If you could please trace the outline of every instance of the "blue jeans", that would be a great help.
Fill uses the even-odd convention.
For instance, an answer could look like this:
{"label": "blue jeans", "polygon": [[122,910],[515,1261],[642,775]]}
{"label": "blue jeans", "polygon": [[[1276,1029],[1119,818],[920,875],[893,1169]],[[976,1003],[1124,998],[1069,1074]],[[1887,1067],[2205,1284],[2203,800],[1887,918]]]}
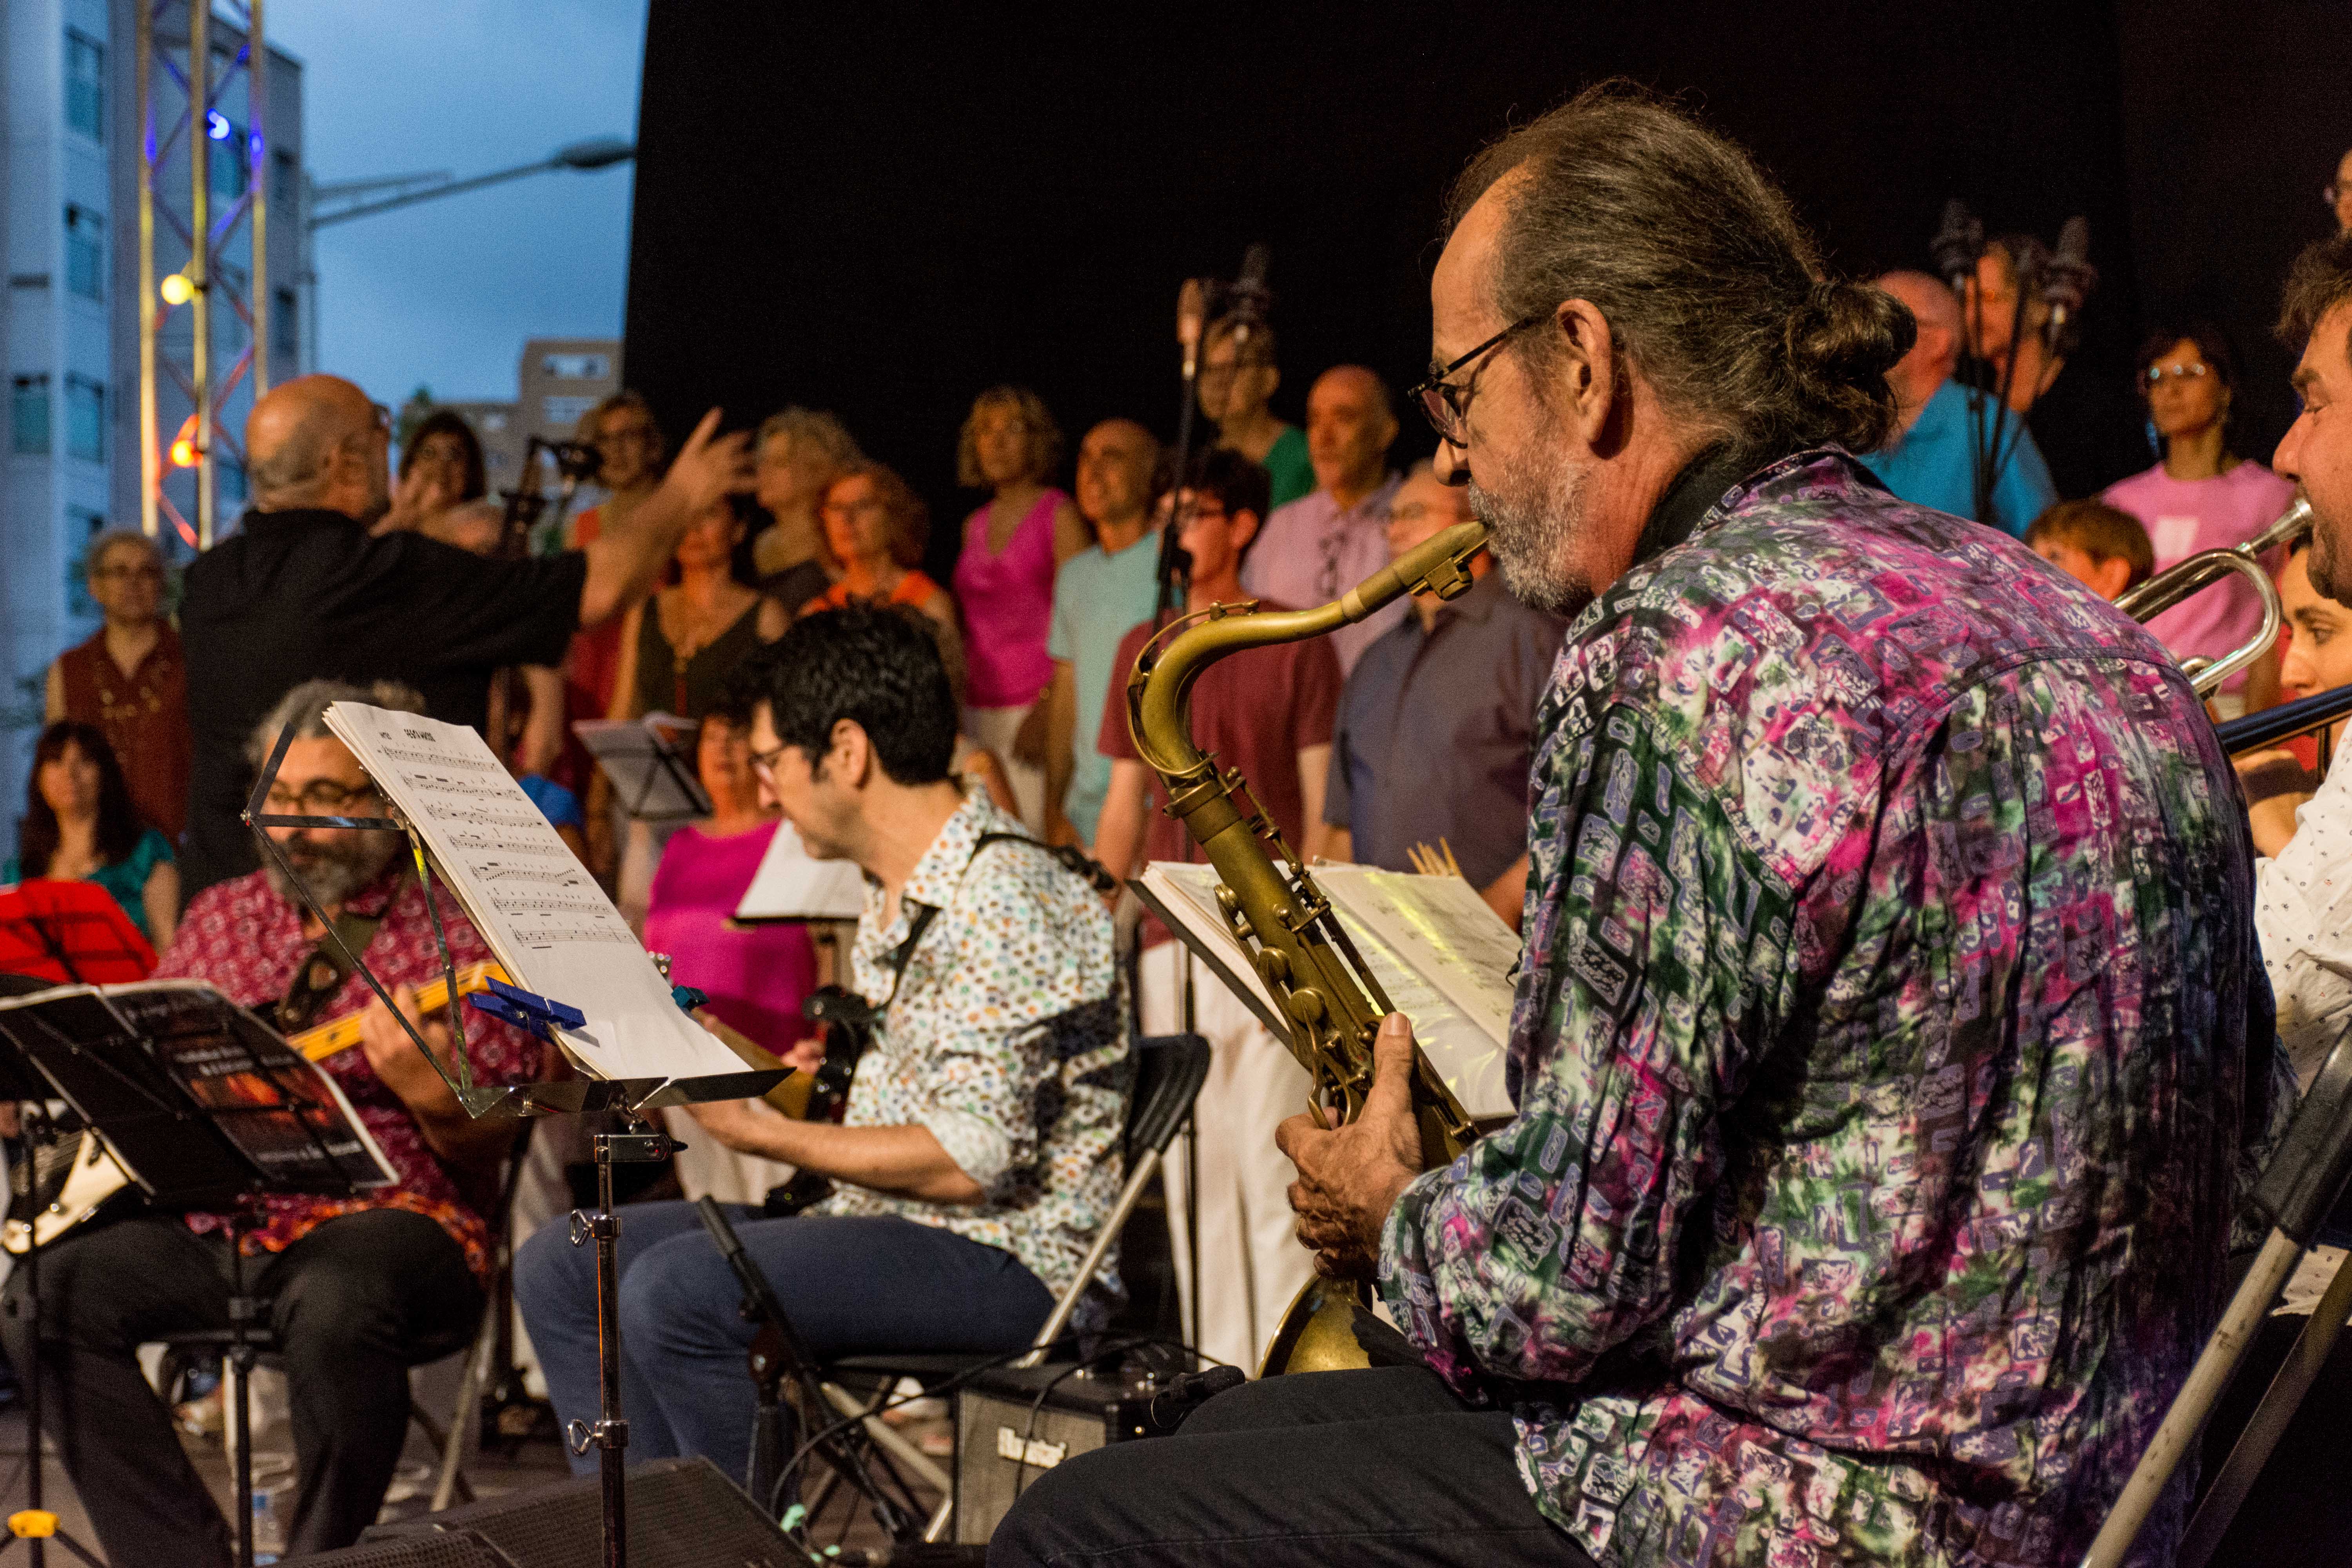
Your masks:
{"label": "blue jeans", "polygon": [[[1010,1254],[940,1228],[898,1218],[805,1215],[769,1220],[752,1209],[730,1206],[729,1215],[795,1327],[819,1359],[887,1352],[992,1352],[1020,1349],[1041,1328],[1054,1303],[1046,1286]],[[740,1314],[740,1284],[687,1202],[624,1205],[618,1251],[624,1415],[628,1421],[630,1461],[702,1455],[739,1479],[748,1468],[756,1402],[745,1359],[757,1328]],[[572,1245],[561,1220],[541,1227],[520,1248],[515,1266],[516,1295],[561,1421],[594,1421],[599,1405],[593,1247]],[[599,1460],[593,1452],[571,1458],[575,1473],[593,1473]]]}

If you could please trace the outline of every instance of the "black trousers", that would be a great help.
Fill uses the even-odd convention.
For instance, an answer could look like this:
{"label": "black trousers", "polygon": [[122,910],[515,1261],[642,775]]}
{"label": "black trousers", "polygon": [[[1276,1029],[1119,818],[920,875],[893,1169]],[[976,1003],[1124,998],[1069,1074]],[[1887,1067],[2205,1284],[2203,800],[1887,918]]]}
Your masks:
{"label": "black trousers", "polygon": [[[134,1348],[170,1331],[226,1328],[231,1260],[225,1236],[194,1236],[176,1215],[133,1215],[69,1236],[41,1258],[44,1419],[110,1563],[144,1568],[219,1568],[233,1562],[230,1529],[184,1452],[168,1411],[144,1381]],[[265,1300],[288,1380],[298,1459],[297,1497],[288,1531],[290,1554],[349,1545],[375,1517],[396,1465],[409,1415],[407,1369],[463,1347],[478,1321],[482,1297],[458,1247],[435,1221],[405,1210],[377,1209],[329,1219],[282,1252],[247,1260],[247,1289]],[[0,1297],[0,1341],[21,1379],[35,1363],[25,1269],[20,1262]]]}
{"label": "black trousers", "polygon": [[1467,1409],[1424,1367],[1388,1367],[1291,1375],[1244,1384],[1205,1404],[1174,1436],[1112,1445],[1072,1458],[1032,1480],[989,1544],[990,1568],[1026,1564],[1144,1564],[1322,1565],[1326,1563],[1591,1568],[1592,1560],[1540,1514],[1516,1471],[1514,1426],[1507,1413]]}

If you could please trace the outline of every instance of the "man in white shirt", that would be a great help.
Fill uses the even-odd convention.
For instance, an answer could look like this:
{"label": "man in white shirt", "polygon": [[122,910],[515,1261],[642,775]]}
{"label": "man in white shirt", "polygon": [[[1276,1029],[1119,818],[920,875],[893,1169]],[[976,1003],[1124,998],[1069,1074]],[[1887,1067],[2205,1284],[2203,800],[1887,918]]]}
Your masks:
{"label": "man in white shirt", "polygon": [[[2296,675],[2320,690],[2352,677],[2332,638],[2331,612],[2352,597],[2352,233],[2314,244],[2298,258],[2288,283],[2279,331],[2284,341],[2304,344],[2294,381],[2303,409],[2273,455],[2274,470],[2295,482],[2315,512],[2310,549],[2294,556],[2288,576],[2305,571],[2313,595],[2338,605],[2296,605],[2290,659],[2302,661]],[[2326,782],[2296,814],[2294,836],[2256,865],[2257,930],[2277,1004],[2280,1034],[2301,1084],[2306,1086],[2352,1016],[2352,769],[2339,748]],[[2265,837],[2257,817],[2257,844]]]}

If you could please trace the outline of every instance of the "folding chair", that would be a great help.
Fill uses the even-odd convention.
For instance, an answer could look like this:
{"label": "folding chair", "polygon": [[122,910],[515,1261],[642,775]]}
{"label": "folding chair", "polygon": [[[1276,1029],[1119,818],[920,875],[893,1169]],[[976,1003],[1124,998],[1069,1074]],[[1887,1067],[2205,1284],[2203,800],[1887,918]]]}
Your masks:
{"label": "folding chair", "polygon": [[[1031,1366],[1044,1363],[1159,1167],[1175,1133],[1187,1121],[1210,1066],[1209,1042],[1195,1033],[1138,1039],[1135,1048],[1136,1072],[1123,1141],[1128,1175],[1118,1197],[1081,1265],[1017,1365]],[[877,1411],[902,1377],[931,1386],[990,1364],[1000,1358],[985,1354],[877,1354],[840,1358],[820,1369],[825,1394],[844,1415],[865,1414],[866,1428],[880,1447],[943,1497],[922,1538],[937,1542],[951,1517],[953,1479],[944,1468],[878,1417]],[[841,1386],[843,1379],[876,1381],[875,1392],[864,1400]]]}

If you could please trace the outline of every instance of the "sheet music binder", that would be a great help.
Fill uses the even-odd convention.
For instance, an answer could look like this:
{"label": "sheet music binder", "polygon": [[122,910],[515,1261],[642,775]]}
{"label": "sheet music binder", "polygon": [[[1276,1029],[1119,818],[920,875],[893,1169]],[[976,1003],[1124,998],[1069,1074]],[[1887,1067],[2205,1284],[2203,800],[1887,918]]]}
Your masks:
{"label": "sheet music binder", "polygon": [[333,1081],[257,1017],[201,981],[166,981],[101,986],[67,985],[0,1000],[0,1099],[63,1101],[100,1135],[134,1184],[158,1206],[198,1210],[227,1207],[263,1192],[341,1197],[394,1183],[396,1175]]}

